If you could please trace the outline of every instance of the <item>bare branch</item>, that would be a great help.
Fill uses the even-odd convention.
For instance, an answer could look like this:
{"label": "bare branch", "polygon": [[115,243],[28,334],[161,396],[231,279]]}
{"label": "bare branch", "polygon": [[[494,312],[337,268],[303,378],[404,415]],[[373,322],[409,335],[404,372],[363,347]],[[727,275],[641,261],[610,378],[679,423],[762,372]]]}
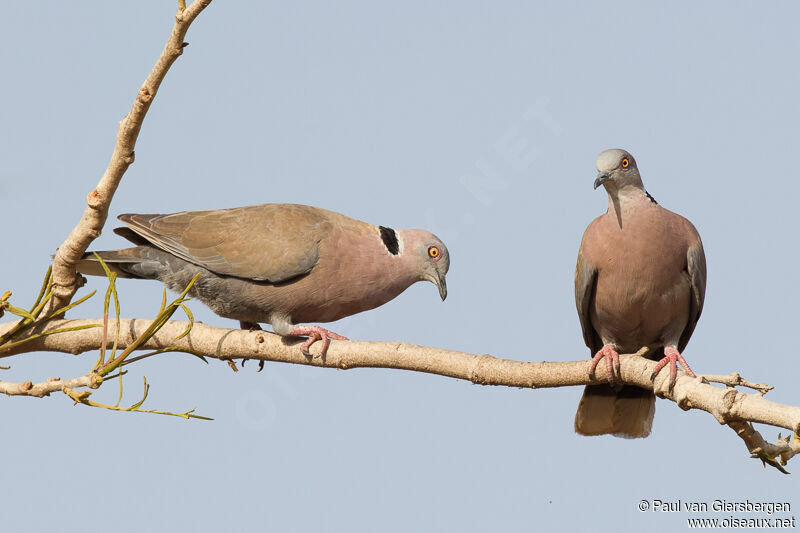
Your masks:
{"label": "bare branch", "polygon": [[40,397],[48,396],[54,392],[61,392],[64,388],[68,388],[72,389],[82,387],[97,388],[101,382],[97,380],[95,376],[86,375],[80,377],[67,380],[62,380],[59,378],[50,378],[43,382],[35,384],[29,381],[19,383],[0,381],[0,393],[12,396],[21,396]]}
{"label": "bare branch", "polygon": [[[297,340],[289,340],[265,331],[226,330],[196,323],[186,336],[187,322],[168,322],[149,340],[138,348],[145,350],[181,349],[226,361],[249,359],[344,369],[364,367],[401,369],[436,374],[470,381],[477,384],[532,388],[541,388],[584,385],[606,381],[608,377],[603,364],[597,371],[596,382],[588,378],[590,360],[566,362],[524,362],[395,342],[336,341],[332,343],[325,358],[318,355],[318,343],[312,346],[315,355],[307,357],[300,352]],[[800,407],[771,402],[758,393],[745,394],[732,387],[721,388],[706,382],[703,376],[692,378],[680,371],[673,391],[669,392],[666,373],[661,373],[653,383],[649,378],[656,363],[631,353],[621,356],[621,378],[624,383],[652,390],[661,397],[676,402],[683,410],[698,409],[711,413],[722,425],[745,421],[762,423],[796,432],[800,431]],[[103,342],[102,328],[91,328],[38,337],[14,350],[0,351],[0,359],[24,351],[44,350],[78,354],[99,348]],[[122,319],[118,346],[123,349],[130,345],[151,326],[152,320]],[[101,324],[103,319],[90,320],[52,320],[44,330]],[[0,334],[11,325],[5,324],[0,327]]]}
{"label": "bare branch", "polygon": [[212,0],[195,0],[189,7],[178,11],[173,29],[164,49],[152,70],[139,90],[130,111],[119,124],[116,142],[110,163],[95,189],[91,191],[87,197],[87,206],[80,221],[58,249],[53,262],[53,300],[49,309],[57,309],[66,305],[71,299],[79,285],[75,269],[77,263],[93,240],[100,235],[108,215],[108,210],[114,194],[125,172],[134,159],[134,150],[137,138],[146,114],[160,86],[170,67],[182,53],[185,46],[184,38],[190,25],[203,9],[209,5]]}
{"label": "bare branch", "polygon": [[740,386],[757,390],[762,394],[765,394],[774,388],[774,387],[764,384],[752,383],[742,378],[736,371],[728,375],[715,375],[705,374],[701,376],[707,382],[724,384],[731,387]]}
{"label": "bare branch", "polygon": [[[728,424],[744,442],[751,454],[753,458],[761,459],[765,465],[769,464],[784,473],[789,473],[781,467],[787,464],[788,460],[796,455],[800,454],[800,438],[795,431],[794,438],[790,435],[783,439],[779,436],[776,443],[770,443],[765,440],[758,431],[755,430],[751,423],[743,421],[737,421],[728,423]],[[776,459],[779,458],[780,462]]]}

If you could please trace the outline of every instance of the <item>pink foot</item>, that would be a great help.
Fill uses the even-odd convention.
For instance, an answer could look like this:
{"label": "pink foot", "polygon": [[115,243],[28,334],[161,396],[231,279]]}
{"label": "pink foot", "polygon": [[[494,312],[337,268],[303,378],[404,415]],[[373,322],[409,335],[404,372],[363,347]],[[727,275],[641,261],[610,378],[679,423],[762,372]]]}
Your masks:
{"label": "pink foot", "polygon": [[696,377],[686,361],[678,351],[675,346],[668,346],[664,348],[665,357],[659,361],[650,377],[651,381],[655,379],[656,375],[669,363],[670,368],[669,385],[669,391],[672,392],[677,376],[677,363],[679,362],[687,374],[692,377]]}
{"label": "pink foot", "polygon": [[593,381],[595,378],[595,371],[597,366],[601,359],[605,357],[606,365],[609,376],[609,381],[613,382],[617,381],[617,377],[620,376],[620,368],[619,355],[612,344],[606,344],[595,354],[592,360],[589,372],[589,376]]}
{"label": "pink foot", "polygon": [[322,355],[324,356],[327,352],[328,347],[330,343],[330,339],[339,340],[349,340],[345,337],[318,326],[294,326],[289,335],[296,336],[308,336],[308,338],[300,347],[302,353],[310,357],[311,355],[308,350],[313,343],[317,340],[322,340]]}

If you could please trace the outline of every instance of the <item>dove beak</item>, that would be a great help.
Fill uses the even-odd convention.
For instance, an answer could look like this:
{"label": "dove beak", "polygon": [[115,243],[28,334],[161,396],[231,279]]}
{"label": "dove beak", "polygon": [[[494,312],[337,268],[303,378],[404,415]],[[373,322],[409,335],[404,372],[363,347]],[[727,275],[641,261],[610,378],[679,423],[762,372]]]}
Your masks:
{"label": "dove beak", "polygon": [[444,274],[437,273],[437,280],[435,284],[437,286],[442,301],[445,301],[447,294],[447,289],[446,280]]}
{"label": "dove beak", "polygon": [[611,179],[611,175],[607,172],[604,172],[599,174],[594,182],[594,189],[596,190],[598,187]]}
{"label": "dove beak", "polygon": [[423,279],[432,283],[437,287],[440,296],[443,301],[447,298],[447,287],[446,282],[445,275],[437,270],[433,270],[435,271],[426,275],[425,275]]}

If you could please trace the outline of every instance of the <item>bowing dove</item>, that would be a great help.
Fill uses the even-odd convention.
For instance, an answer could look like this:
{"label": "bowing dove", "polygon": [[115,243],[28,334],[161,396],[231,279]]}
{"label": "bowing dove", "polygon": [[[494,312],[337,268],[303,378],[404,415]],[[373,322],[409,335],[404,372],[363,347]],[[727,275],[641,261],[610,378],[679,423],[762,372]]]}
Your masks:
{"label": "bowing dove", "polygon": [[[190,292],[220,316],[240,320],[242,328],[257,327],[257,322],[270,323],[276,333],[285,336],[309,336],[300,349],[305,353],[314,341],[322,339],[324,354],[331,339],[345,338],[318,326],[296,325],[309,322],[329,322],[385,304],[417,281],[428,280],[436,285],[443,301],[447,294],[445,275],[449,268],[449,252],[443,243],[431,233],[419,229],[395,230],[362,222],[337,213],[309,206],[288,204],[266,204],[222,210],[182,212],[173,214],[124,214],[118,218],[127,225],[114,231],[137,245],[132,248],[99,252],[99,256],[121,277],[161,280],[173,291],[182,291],[196,273],[201,273]],[[78,271],[90,275],[105,275],[92,253],[87,253],[78,266]]]}
{"label": "bowing dove", "polygon": [[644,346],[649,349],[647,357],[659,360],[651,379],[668,363],[670,368],[670,390],[674,385],[679,361],[689,376],[695,376],[681,354],[693,333],[703,307],[706,283],[706,263],[700,235],[688,220],[660,206],[644,187],[634,158],[625,150],[614,149],[601,152],[596,163],[598,174],[593,187],[605,186],[608,196],[608,211],[594,220],[584,232],[578,255],[575,277],[575,297],[584,339],[593,357],[590,373],[593,377],[598,362],[604,357],[612,383],[586,386],[575,417],[575,431],[584,435],[610,434],[628,438],[645,437],[650,433],[655,409],[655,397],[652,391],[615,384],[619,371],[619,352],[634,353]]}

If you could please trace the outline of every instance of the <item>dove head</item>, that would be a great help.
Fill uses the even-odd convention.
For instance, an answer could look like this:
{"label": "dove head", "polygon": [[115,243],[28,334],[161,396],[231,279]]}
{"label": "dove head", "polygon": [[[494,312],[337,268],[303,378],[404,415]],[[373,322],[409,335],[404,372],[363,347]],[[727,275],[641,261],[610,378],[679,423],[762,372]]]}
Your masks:
{"label": "dove head", "polygon": [[624,150],[620,149],[611,149],[601,152],[597,158],[596,163],[598,174],[594,184],[595,189],[602,185],[610,192],[619,191],[632,187],[643,190],[643,184],[635,160],[631,154]]}
{"label": "dove head", "polygon": [[406,254],[419,280],[432,282],[437,288],[443,302],[447,296],[446,275],[449,269],[450,259],[448,249],[440,239],[428,231],[415,229],[399,231],[403,242],[403,254]]}

